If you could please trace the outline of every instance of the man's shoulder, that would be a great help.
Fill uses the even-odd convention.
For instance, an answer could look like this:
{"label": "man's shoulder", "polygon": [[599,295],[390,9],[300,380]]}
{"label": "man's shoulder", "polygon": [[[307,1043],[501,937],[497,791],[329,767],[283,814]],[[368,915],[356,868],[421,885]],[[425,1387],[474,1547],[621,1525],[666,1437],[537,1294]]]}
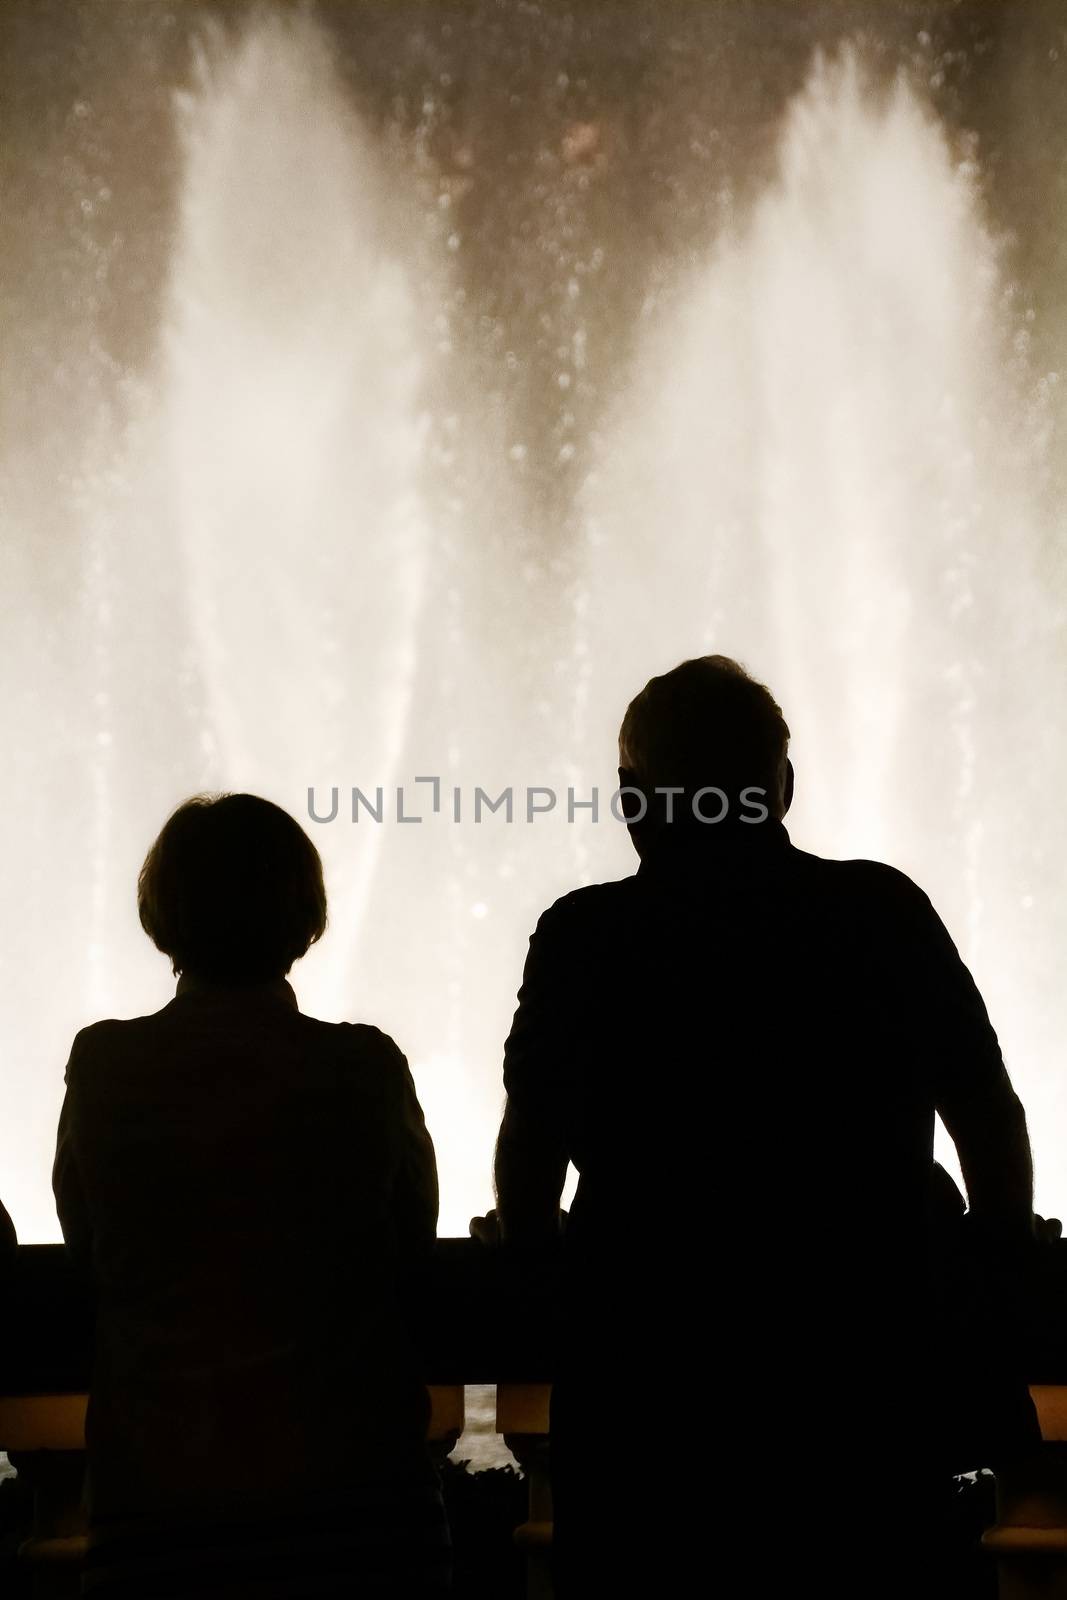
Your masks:
{"label": "man's shoulder", "polygon": [[537,925],[537,932],[563,936],[572,932],[578,934],[588,926],[598,926],[627,914],[638,902],[638,879],[635,873],[624,878],[582,886],[567,893],[555,901],[542,913]]}
{"label": "man's shoulder", "polygon": [[924,891],[906,872],[890,864],[866,858],[836,859],[821,857],[793,847],[790,852],[795,872],[812,883],[850,903],[862,902],[890,911],[919,913],[930,910],[930,902]]}
{"label": "man's shoulder", "polygon": [[917,892],[917,885],[903,870],[884,862],[866,858],[840,858],[824,857],[791,845],[788,853],[797,867],[801,870],[833,876],[845,884],[871,888],[877,892]]}

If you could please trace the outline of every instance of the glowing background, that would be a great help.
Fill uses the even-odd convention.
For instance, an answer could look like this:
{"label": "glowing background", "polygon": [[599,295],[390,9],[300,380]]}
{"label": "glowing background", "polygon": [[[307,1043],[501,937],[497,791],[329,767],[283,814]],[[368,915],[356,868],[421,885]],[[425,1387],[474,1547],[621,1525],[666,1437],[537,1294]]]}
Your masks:
{"label": "glowing background", "polygon": [[[340,819],[315,828],[332,896],[332,931],[293,976],[305,1009],[378,1022],[408,1051],[439,1149],[445,1233],[486,1205],[501,1055],[529,932],[542,906],[577,882],[630,870],[625,833],[611,820],[470,821],[472,790],[539,785],[611,792],[616,728],[627,699],[651,673],[708,648],[736,654],[775,688],[792,727],[799,785],[791,836],[816,851],[891,859],[930,892],[979,979],[1031,1118],[1041,1208],[1066,1211],[1063,945],[1064,639],[1062,365],[1067,349],[1067,250],[1060,232],[1067,173],[1067,18],[1058,4],[950,4],[332,4],[305,7],[7,0],[0,57],[4,210],[0,601],[5,834],[0,862],[1,1192],[25,1240],[55,1237],[48,1173],[67,1045],[84,1022],[154,1009],[172,992],[167,968],[137,928],[132,886],[146,847],[173,804],[197,789],[252,788],[305,818],[308,786],[342,788]],[[445,813],[415,827],[346,821],[347,789],[406,784],[433,773],[446,785]],[[464,790],[465,821],[448,821],[449,785]]]}

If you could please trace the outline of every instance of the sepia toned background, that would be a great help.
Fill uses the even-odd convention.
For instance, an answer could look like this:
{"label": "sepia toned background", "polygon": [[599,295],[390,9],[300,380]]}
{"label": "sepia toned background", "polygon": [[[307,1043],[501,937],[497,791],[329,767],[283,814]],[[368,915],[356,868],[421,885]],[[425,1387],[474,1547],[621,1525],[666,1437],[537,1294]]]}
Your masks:
{"label": "sepia toned background", "polygon": [[[199,789],[252,788],[303,819],[323,854],[332,903],[329,935],[293,975],[304,1008],[386,1027],[410,1056],[439,1151],[444,1233],[487,1205],[502,1046],[535,917],[570,886],[631,870],[626,833],[605,814],[622,710],[647,677],[689,654],[725,650],[773,687],[793,731],[795,843],[822,853],[890,860],[924,884],[979,980],[1031,1119],[1040,1209],[1067,1211],[1064,799],[1064,372],[1067,359],[1067,14],[1050,3],[484,3],[157,4],[155,0],[8,0],[1,12],[0,728],[5,772],[0,884],[0,1191],[26,1241],[57,1237],[48,1176],[66,1052],[77,1027],[163,1005],[173,979],[138,929],[133,888],[145,849],[172,806]],[[411,784],[421,774],[463,791],[553,786],[562,804],[533,823],[429,814],[419,826],[346,820],[346,791]],[[307,821],[307,790],[343,792],[335,823]],[[601,820],[565,818],[566,788],[601,794]],[[752,1129],[753,1181],[774,1189]]]}

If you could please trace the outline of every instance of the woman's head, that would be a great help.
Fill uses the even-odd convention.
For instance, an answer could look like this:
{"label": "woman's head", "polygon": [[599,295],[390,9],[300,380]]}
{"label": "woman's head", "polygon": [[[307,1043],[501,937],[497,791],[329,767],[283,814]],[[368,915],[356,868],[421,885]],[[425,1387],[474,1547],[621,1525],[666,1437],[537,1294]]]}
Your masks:
{"label": "woman's head", "polygon": [[175,973],[187,973],[218,982],[243,983],[282,977],[325,931],[327,912],[321,862],[315,846],[295,820],[274,804],[248,793],[193,797],[174,811],[148,853],[138,880],[138,907],[141,924],[156,946],[170,958]]}

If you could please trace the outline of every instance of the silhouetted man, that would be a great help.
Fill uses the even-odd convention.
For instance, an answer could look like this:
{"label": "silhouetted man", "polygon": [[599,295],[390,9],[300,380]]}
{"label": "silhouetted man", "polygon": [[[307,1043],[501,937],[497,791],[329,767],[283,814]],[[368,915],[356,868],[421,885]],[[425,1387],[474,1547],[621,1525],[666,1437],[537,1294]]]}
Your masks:
{"label": "silhouetted man", "polygon": [[928,1296],[933,1119],[939,1111],[957,1147],[974,1218],[1007,1245],[1033,1236],[1031,1158],[1025,1121],[979,993],[925,894],[901,872],[869,861],[826,861],[792,847],[782,822],[794,787],[786,723],[771,694],[728,658],[711,655],[652,680],[628,708],[620,735],[620,778],[640,867],[635,877],[577,890],[544,912],[533,935],[505,1060],[506,1106],[495,1160],[499,1224],[505,1244],[536,1246],[557,1236],[567,1161],[581,1174],[565,1235],[564,1339],[551,1416],[558,1589],[562,1597],[713,1592],[762,1597],[802,1591],[858,1596],[934,1591],[932,1498],[940,1475],[956,1466],[939,1431]]}

